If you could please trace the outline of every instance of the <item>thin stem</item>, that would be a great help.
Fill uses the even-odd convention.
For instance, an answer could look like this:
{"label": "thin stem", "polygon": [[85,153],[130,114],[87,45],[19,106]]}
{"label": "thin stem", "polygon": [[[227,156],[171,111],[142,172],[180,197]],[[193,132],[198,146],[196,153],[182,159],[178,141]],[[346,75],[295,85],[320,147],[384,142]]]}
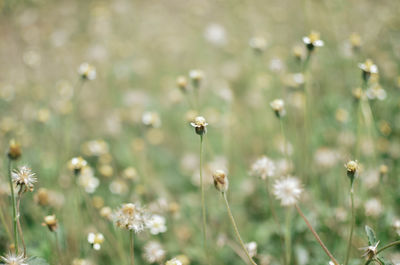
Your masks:
{"label": "thin stem", "polygon": [[55,238],[55,242],[57,251],[58,257],[59,262],[62,264],[64,263],[62,258],[60,245],[59,243],[57,231],[54,231]]}
{"label": "thin stem", "polygon": [[398,245],[400,245],[400,240],[396,241],[393,242],[388,244],[377,251],[377,255],[378,254],[383,251],[391,247]]}
{"label": "thin stem", "polygon": [[279,117],[280,125],[281,132],[283,140],[283,149],[286,160],[288,165],[290,164],[289,155],[288,145],[287,143],[286,136],[282,119],[282,117]]}
{"label": "thin stem", "polygon": [[202,159],[203,153],[203,135],[201,135],[200,138],[200,151],[199,149],[200,157],[200,164],[199,168],[200,180],[200,184],[201,190],[200,188],[201,196],[202,218],[202,222],[203,242],[204,254],[205,254],[207,261],[207,263],[209,263],[209,259],[207,243],[207,239],[206,220],[206,210],[205,199],[204,184],[202,172],[202,168],[203,158]]}
{"label": "thin stem", "polygon": [[6,220],[4,215],[3,210],[2,203],[0,206],[0,217],[1,221],[10,240],[13,240],[13,236],[10,231],[9,229],[9,225]]}
{"label": "thin stem", "polygon": [[241,237],[238,229],[234,218],[231,211],[228,200],[227,201],[226,193],[222,191],[222,195],[224,199],[227,210],[229,217],[234,229],[234,231],[239,242],[249,260],[253,265],[257,265],[251,257]]}
{"label": "thin stem", "polygon": [[286,263],[289,265],[291,264],[291,222],[290,209],[287,209],[285,225],[285,247],[286,251],[285,255],[286,259]]}
{"label": "thin stem", "polygon": [[22,190],[23,188],[22,185],[18,193],[17,204],[17,218],[16,216],[17,225],[21,242],[23,246],[23,251],[24,259],[26,256],[26,252],[27,254],[25,242],[24,240],[23,233],[20,221],[20,204],[22,196]]}
{"label": "thin stem", "polygon": [[11,196],[13,212],[13,223],[14,241],[14,245],[16,254],[18,254],[19,249],[18,248],[18,241],[17,222],[17,217],[16,206],[14,190],[11,173],[12,161],[11,159],[8,159],[8,171],[9,183],[11,191]]}
{"label": "thin stem", "polygon": [[353,233],[355,220],[355,216],[354,201],[354,191],[353,184],[352,182],[350,191],[351,203],[351,218],[350,231],[349,238],[348,242],[347,251],[346,257],[344,265],[347,265],[349,260],[351,249]]}
{"label": "thin stem", "polygon": [[297,211],[303,219],[310,230],[311,231],[318,242],[328,256],[335,265],[340,265],[339,263],[330,252],[324,244],[317,233],[309,222],[297,204],[296,203],[295,207]]}
{"label": "thin stem", "polygon": [[133,230],[130,230],[130,257],[131,263],[129,264],[134,265],[134,234]]}

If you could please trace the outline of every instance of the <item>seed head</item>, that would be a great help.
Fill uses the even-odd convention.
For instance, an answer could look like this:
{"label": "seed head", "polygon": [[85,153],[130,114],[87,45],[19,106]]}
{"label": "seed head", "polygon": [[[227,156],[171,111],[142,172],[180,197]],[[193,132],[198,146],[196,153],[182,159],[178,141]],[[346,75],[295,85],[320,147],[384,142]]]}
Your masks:
{"label": "seed head", "polygon": [[276,169],[275,163],[272,160],[265,156],[263,156],[258,159],[252,164],[250,173],[254,176],[259,177],[264,180],[268,177],[272,177],[275,175]]}
{"label": "seed head", "polygon": [[155,214],[149,219],[147,223],[147,227],[150,231],[151,234],[155,235],[166,232],[167,230],[166,224],[166,220],[163,216]]}
{"label": "seed head", "polygon": [[207,130],[206,126],[208,125],[205,118],[201,116],[197,116],[194,120],[194,121],[190,123],[193,128],[194,126],[196,134],[200,135],[201,136],[205,134],[206,134]]}
{"label": "seed head", "polygon": [[28,191],[33,191],[34,187],[34,185],[37,181],[37,179],[35,175],[30,168],[26,166],[21,166],[18,170],[14,170],[12,173],[12,180],[16,187],[19,187],[21,191],[26,192],[24,191],[30,190]]}
{"label": "seed head", "polygon": [[114,222],[118,227],[129,230],[133,230],[137,233],[141,232],[146,226],[149,218],[147,212],[143,208],[136,204],[128,203],[123,205],[118,209],[114,212],[113,216]]}
{"label": "seed head", "polygon": [[47,226],[50,231],[53,232],[57,230],[58,226],[58,222],[55,215],[49,215],[44,217],[44,222],[42,224],[43,226]]}
{"label": "seed head", "polygon": [[270,105],[272,109],[275,113],[278,118],[283,117],[286,113],[286,109],[285,111],[284,105],[285,105],[283,100],[281,99],[274,99],[270,104]]}
{"label": "seed head", "polygon": [[13,160],[17,160],[21,156],[22,152],[21,149],[21,145],[13,139],[11,140],[10,140],[8,153],[7,154],[9,158],[9,159]]}
{"label": "seed head", "polygon": [[219,191],[221,192],[225,192],[227,191],[229,186],[229,182],[226,173],[222,170],[216,170],[213,174],[214,184],[215,188]]}

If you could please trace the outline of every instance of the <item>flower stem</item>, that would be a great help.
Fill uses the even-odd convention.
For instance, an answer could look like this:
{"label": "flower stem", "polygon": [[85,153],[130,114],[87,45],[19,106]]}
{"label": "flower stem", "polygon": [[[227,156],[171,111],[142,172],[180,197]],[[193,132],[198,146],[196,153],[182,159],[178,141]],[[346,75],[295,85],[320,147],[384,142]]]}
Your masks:
{"label": "flower stem", "polygon": [[22,196],[23,189],[22,185],[18,193],[17,204],[16,210],[17,210],[16,220],[19,234],[21,241],[21,242],[23,246],[23,255],[25,259],[26,257],[26,252],[27,252],[25,243],[23,235],[23,233],[20,221],[20,204]]}
{"label": "flower stem", "polygon": [[286,264],[289,265],[291,264],[291,222],[290,209],[288,209],[286,214],[285,229],[285,247],[286,251],[285,255],[286,259]]}
{"label": "flower stem", "polygon": [[206,216],[205,194],[204,188],[204,184],[202,172],[203,160],[202,155],[203,157],[203,135],[201,135],[200,138],[200,151],[199,149],[200,157],[199,173],[200,175],[200,189],[201,197],[202,217],[202,222],[203,242],[204,254],[205,254],[207,261],[207,263],[209,263],[209,259],[207,243]]}
{"label": "flower stem", "polygon": [[9,183],[11,191],[11,196],[13,212],[13,225],[14,241],[14,245],[16,254],[18,254],[18,241],[17,222],[17,217],[16,206],[14,190],[11,173],[12,161],[11,159],[8,159],[8,171]]}
{"label": "flower stem", "polygon": [[335,265],[340,265],[339,263],[330,252],[324,244],[317,233],[309,222],[297,204],[296,203],[295,207],[297,211],[303,219],[310,230],[311,231],[318,242],[328,256]]}
{"label": "flower stem", "polygon": [[3,212],[3,206],[1,202],[0,207],[0,219],[4,227],[8,237],[9,237],[9,240],[13,240],[13,236],[11,232],[10,233],[9,225],[6,220]]}
{"label": "flower stem", "polygon": [[133,230],[130,230],[130,264],[133,265],[134,265],[134,234]]}
{"label": "flower stem", "polygon": [[57,231],[54,231],[55,238],[55,242],[58,256],[58,261],[59,259],[60,264],[64,264],[64,262],[62,258],[60,245],[59,243]]}
{"label": "flower stem", "polygon": [[279,118],[280,123],[280,127],[283,140],[283,149],[286,160],[286,161],[289,167],[290,162],[289,159],[289,155],[288,144],[286,138],[286,136],[282,119],[282,117]]}
{"label": "flower stem", "polygon": [[400,245],[400,240],[396,241],[393,242],[388,244],[377,251],[377,255],[378,254],[383,251],[391,247],[398,245]]}
{"label": "flower stem", "polygon": [[234,231],[239,242],[251,264],[256,265],[257,265],[251,257],[241,237],[238,229],[234,218],[231,211],[228,200],[227,201],[226,193],[222,191],[222,195],[224,199],[227,210],[229,217],[234,229]]}
{"label": "flower stem", "polygon": [[349,238],[348,242],[347,251],[346,257],[344,265],[347,265],[349,260],[351,249],[353,233],[355,220],[355,216],[354,201],[354,191],[353,184],[352,182],[350,191],[351,203],[351,216],[350,231]]}

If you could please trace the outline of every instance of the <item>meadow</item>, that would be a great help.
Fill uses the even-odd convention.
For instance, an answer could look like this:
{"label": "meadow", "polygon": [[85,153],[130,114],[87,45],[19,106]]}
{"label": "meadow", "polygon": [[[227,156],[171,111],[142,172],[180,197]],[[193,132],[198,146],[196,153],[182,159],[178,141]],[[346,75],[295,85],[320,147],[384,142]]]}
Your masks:
{"label": "meadow", "polygon": [[118,0],[0,0],[0,192],[0,265],[140,265],[144,264],[175,265],[373,265],[399,265],[400,259],[400,0],[283,0],[279,1],[197,0],[140,1]]}

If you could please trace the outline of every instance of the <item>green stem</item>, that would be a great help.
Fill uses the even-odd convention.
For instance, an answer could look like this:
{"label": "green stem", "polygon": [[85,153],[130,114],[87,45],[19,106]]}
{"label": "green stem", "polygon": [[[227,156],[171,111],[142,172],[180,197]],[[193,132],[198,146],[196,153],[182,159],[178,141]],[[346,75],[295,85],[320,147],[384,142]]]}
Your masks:
{"label": "green stem", "polygon": [[8,222],[7,224],[3,211],[2,203],[1,205],[0,203],[0,219],[4,227],[8,237],[9,237],[9,240],[13,240],[13,236],[10,231],[9,228]]}
{"label": "green stem", "polygon": [[130,264],[133,265],[134,265],[134,234],[133,230],[130,230]]}
{"label": "green stem", "polygon": [[203,160],[202,155],[203,157],[203,135],[201,135],[200,138],[200,151],[199,149],[200,157],[200,163],[199,167],[200,181],[201,202],[202,214],[202,222],[203,242],[204,254],[205,254],[207,261],[208,264],[209,262],[209,257],[208,252],[207,241],[206,212],[205,197],[204,184],[202,172]]}
{"label": "green stem", "polygon": [[291,222],[290,209],[287,209],[285,225],[285,235],[286,255],[286,264],[289,265],[291,264]]}
{"label": "green stem", "polygon": [[355,220],[355,216],[354,199],[354,193],[353,182],[351,185],[350,195],[351,199],[351,216],[350,231],[349,238],[348,242],[347,251],[346,257],[344,265],[347,265],[349,260],[351,249],[353,233]]}
{"label": "green stem", "polygon": [[27,255],[26,256],[27,251],[26,246],[23,235],[23,233],[20,221],[20,204],[22,196],[22,192],[23,188],[22,185],[19,192],[18,191],[17,206],[17,218],[16,216],[18,230],[22,245],[23,245],[23,255],[25,259]]}
{"label": "green stem", "polygon": [[17,217],[16,206],[14,190],[11,173],[12,161],[11,159],[8,159],[8,171],[9,183],[11,191],[11,196],[13,212],[13,223],[14,241],[15,253],[18,254],[18,240],[17,221]]}
{"label": "green stem", "polygon": [[377,253],[378,254],[383,251],[391,247],[398,245],[400,245],[400,240],[396,241],[395,241],[391,243],[390,243],[387,245],[378,250]]}
{"label": "green stem", "polygon": [[257,265],[251,257],[241,237],[237,226],[234,218],[231,211],[228,200],[227,201],[226,193],[222,191],[222,195],[224,199],[227,210],[229,217],[234,229],[234,231],[239,242],[251,264],[256,265]]}
{"label": "green stem", "polygon": [[301,216],[312,233],[320,245],[331,260],[335,265],[340,265],[339,263],[330,252],[324,244],[317,233],[309,222],[297,204],[296,203],[295,207],[300,216]]}
{"label": "green stem", "polygon": [[282,117],[279,117],[280,125],[281,132],[283,140],[283,149],[284,153],[288,166],[290,165],[289,155],[288,144],[286,138],[286,136],[282,119]]}

